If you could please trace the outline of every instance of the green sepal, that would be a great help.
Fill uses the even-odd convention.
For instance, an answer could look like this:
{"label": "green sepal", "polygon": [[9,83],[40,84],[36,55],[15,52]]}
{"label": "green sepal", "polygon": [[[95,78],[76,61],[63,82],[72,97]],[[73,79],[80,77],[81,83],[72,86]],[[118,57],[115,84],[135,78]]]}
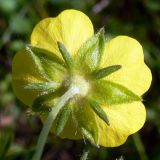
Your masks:
{"label": "green sepal", "polygon": [[73,65],[73,61],[71,55],[67,49],[61,42],[57,42],[59,50],[64,60],[65,60],[66,64],[70,70],[71,68],[72,70]]}
{"label": "green sepal", "polygon": [[76,103],[75,104],[73,108],[73,115],[75,120],[75,124],[76,124],[80,133],[82,133],[82,136],[91,142],[93,145],[98,147],[99,141],[99,129],[97,120],[95,115],[93,111],[89,106],[89,104],[87,100],[82,99]]}
{"label": "green sepal", "polygon": [[49,78],[46,74],[44,68],[42,66],[40,59],[34,52],[32,49],[34,47],[28,46],[26,46],[26,50],[32,59],[35,64],[36,67],[39,73],[44,79],[49,80]]}
{"label": "green sepal", "polygon": [[90,106],[94,111],[102,120],[106,122],[107,125],[110,125],[110,123],[109,119],[107,115],[101,107],[97,102],[93,100],[89,100],[90,104]]}
{"label": "green sepal", "polygon": [[99,103],[101,106],[101,104],[106,105],[119,104],[126,103],[130,103],[134,101],[141,101],[141,97],[140,97],[125,87],[119,84],[106,80],[99,80],[92,83],[92,88],[91,93],[89,97],[93,99]]}
{"label": "green sepal", "polygon": [[83,155],[80,157],[80,160],[87,160],[89,152],[88,151],[84,151]]}
{"label": "green sepal", "polygon": [[64,77],[67,71],[66,72],[65,66],[62,60],[57,56],[55,54],[44,49],[39,48],[31,46],[26,47],[28,48],[29,53],[32,57],[33,61],[37,64],[38,69],[41,75],[43,75],[47,81],[53,81],[59,83],[61,83],[64,79]]}
{"label": "green sepal", "polygon": [[63,131],[68,120],[71,112],[72,111],[71,108],[70,104],[69,104],[65,106],[60,113],[59,118],[58,116],[56,127],[55,132],[57,136],[61,134],[62,130]]}
{"label": "green sepal", "polygon": [[24,89],[35,90],[42,90],[43,91],[48,90],[52,90],[52,91],[59,87],[59,84],[54,82],[46,82],[42,83],[37,83],[27,84],[24,88]]}
{"label": "green sepal", "polygon": [[42,92],[42,94],[37,97],[33,102],[32,107],[32,111],[37,112],[43,112],[41,111],[45,112],[49,112],[54,105],[53,102],[51,106],[49,103],[50,101],[55,98],[55,95],[53,93],[56,91],[52,90],[48,90],[44,92]]}
{"label": "green sepal", "polygon": [[99,65],[104,51],[105,41],[104,33],[104,29],[102,27],[98,33],[94,35],[84,43],[82,45],[78,51],[77,55],[76,53],[75,61],[76,65],[75,66],[79,69],[81,69],[87,72],[94,71]]}
{"label": "green sepal", "polygon": [[91,142],[91,144],[97,147],[100,147],[95,143],[95,139],[92,133],[90,133],[87,129],[82,127],[81,130],[82,134],[84,137],[85,138]]}
{"label": "green sepal", "polygon": [[95,79],[100,79],[105,77],[115,72],[121,68],[121,65],[111,65],[113,66],[106,67],[93,72],[92,74],[92,78]]}

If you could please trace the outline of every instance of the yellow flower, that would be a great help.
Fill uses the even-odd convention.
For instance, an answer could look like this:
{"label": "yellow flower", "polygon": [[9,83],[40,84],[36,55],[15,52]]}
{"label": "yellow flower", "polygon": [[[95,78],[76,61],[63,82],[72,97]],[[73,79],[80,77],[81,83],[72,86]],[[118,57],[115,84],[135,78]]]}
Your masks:
{"label": "yellow flower", "polygon": [[[75,10],[65,10],[54,18],[47,18],[39,22],[35,27],[31,36],[31,45],[17,53],[13,60],[13,88],[16,95],[22,102],[31,107],[35,112],[40,111],[45,111],[54,106],[70,85],[74,85],[77,93],[76,95],[69,99],[65,106],[58,115],[52,127],[51,131],[56,133],[58,128],[58,135],[63,138],[76,139],[81,139],[84,137],[88,139],[94,144],[109,147],[119,146],[125,142],[128,136],[138,131],[144,124],[146,117],[146,112],[143,104],[141,101],[141,97],[148,89],[150,85],[152,77],[150,71],[144,62],[144,57],[142,47],[135,39],[125,36],[119,36],[111,40],[104,40],[104,31],[102,28],[95,36],[91,21],[86,15],[79,11]],[[41,116],[42,121],[45,121],[47,113]]]}

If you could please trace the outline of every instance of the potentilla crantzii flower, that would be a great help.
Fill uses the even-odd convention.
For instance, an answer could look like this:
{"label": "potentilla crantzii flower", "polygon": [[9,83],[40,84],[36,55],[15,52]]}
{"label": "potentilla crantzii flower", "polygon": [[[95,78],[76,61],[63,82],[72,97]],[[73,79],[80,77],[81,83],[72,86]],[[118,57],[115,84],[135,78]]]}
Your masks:
{"label": "potentilla crantzii flower", "polygon": [[13,86],[15,94],[22,102],[31,107],[33,111],[39,113],[43,112],[46,114],[39,115],[44,122],[49,112],[53,109],[61,97],[70,89],[65,98],[67,102],[60,102],[62,107],[57,111],[57,115],[50,131],[63,138],[76,139],[87,138],[92,144],[112,147],[120,145],[125,142],[128,136],[136,132],[143,126],[146,117],[146,113],[141,97],[149,88],[151,81],[151,72],[145,64],[143,52],[141,45],[135,39],[125,36],[119,36],[111,40],[106,40],[104,36],[104,30],[102,29],[95,34],[91,22],[87,16],[81,12],[76,10],[65,10],[54,18],[47,18],[39,22],[35,27],[31,36],[31,44],[16,54],[13,61]]}

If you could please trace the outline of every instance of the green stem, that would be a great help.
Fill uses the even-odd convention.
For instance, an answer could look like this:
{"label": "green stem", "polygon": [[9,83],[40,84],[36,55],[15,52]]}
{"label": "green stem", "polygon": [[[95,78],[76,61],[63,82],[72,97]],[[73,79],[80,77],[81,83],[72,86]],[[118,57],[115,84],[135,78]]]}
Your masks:
{"label": "green stem", "polygon": [[66,93],[62,95],[57,103],[53,108],[51,112],[49,114],[44,124],[42,129],[37,143],[35,155],[33,156],[32,160],[40,160],[43,150],[48,135],[53,122],[55,119],[60,110],[63,108],[67,101],[71,98],[76,94],[77,94],[77,88],[76,88],[73,86],[71,86],[71,87]]}
{"label": "green stem", "polygon": [[133,137],[134,142],[138,152],[141,160],[148,160],[147,154],[146,153],[145,148],[142,141],[141,140],[140,136],[137,132],[137,134],[134,134]]}

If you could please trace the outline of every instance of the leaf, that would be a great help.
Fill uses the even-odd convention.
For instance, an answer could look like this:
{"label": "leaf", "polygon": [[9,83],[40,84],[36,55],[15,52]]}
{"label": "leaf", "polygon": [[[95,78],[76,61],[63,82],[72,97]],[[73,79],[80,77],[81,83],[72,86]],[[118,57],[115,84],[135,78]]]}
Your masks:
{"label": "leaf", "polygon": [[96,101],[92,100],[90,100],[90,106],[99,117],[106,122],[107,125],[110,125],[109,119],[107,115]]}
{"label": "leaf", "polygon": [[94,145],[98,147],[99,139],[99,130],[98,125],[96,119],[96,117],[93,111],[89,106],[88,102],[85,100],[81,100],[81,102],[78,102],[78,103],[74,105],[73,112],[73,116],[75,116],[75,118],[78,128],[77,128],[82,134],[82,136],[88,140]]}
{"label": "leaf", "polygon": [[0,133],[0,158],[2,158],[3,160],[3,158],[7,152],[9,148],[11,145],[13,139],[13,135],[12,130],[8,128],[5,128],[1,130]]}
{"label": "leaf", "polygon": [[92,84],[92,88],[91,93],[89,97],[93,99],[99,103],[100,104],[106,104],[110,105],[115,104],[130,103],[134,101],[141,101],[141,98],[137,95],[125,87],[119,84],[117,84],[113,82],[105,80],[100,80],[93,83]]}
{"label": "leaf", "polygon": [[[18,14],[13,14],[10,20],[10,27],[12,31],[13,32],[17,34],[25,34],[31,32],[32,28],[32,24],[29,18],[30,17],[24,17]],[[20,24],[22,25],[19,25]]]}
{"label": "leaf", "polygon": [[87,70],[92,71],[96,69],[99,65],[103,54],[105,41],[104,34],[104,29],[101,29],[98,33],[93,36],[82,45],[78,51],[76,59],[76,65],[77,67],[86,71]]}
{"label": "leaf", "polygon": [[113,66],[106,67],[93,72],[92,75],[93,79],[100,79],[105,77],[115,72],[121,68],[121,65],[111,65]]}
{"label": "leaf", "polygon": [[61,42],[57,42],[58,46],[59,49],[61,54],[62,54],[63,59],[64,59],[69,69],[71,69],[73,65],[73,61],[70,53],[69,52]]}
{"label": "leaf", "polygon": [[67,122],[71,112],[71,108],[70,103],[66,105],[62,110],[57,120],[56,129],[56,135],[60,135],[60,134],[63,130]]}

